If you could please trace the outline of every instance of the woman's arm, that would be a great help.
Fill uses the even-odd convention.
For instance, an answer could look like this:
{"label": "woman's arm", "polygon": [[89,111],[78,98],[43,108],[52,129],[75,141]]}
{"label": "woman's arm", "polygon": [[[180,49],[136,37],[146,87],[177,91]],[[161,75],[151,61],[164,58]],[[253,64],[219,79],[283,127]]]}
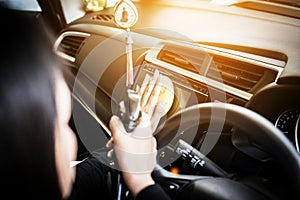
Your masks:
{"label": "woman's arm", "polygon": [[[161,199],[170,199],[160,186],[156,185],[154,181],[151,176],[151,174],[155,166],[156,162],[157,149],[156,148],[156,141],[152,134],[152,132],[150,120],[147,115],[143,113],[141,118],[138,123],[138,125],[135,130],[131,133],[126,132],[121,121],[117,116],[113,116],[110,121],[110,127],[112,134],[112,138],[107,146],[110,147],[113,143],[115,153],[125,182],[127,186],[135,198],[140,199],[144,199],[146,195],[153,199],[153,194]],[[157,194],[152,193],[157,191]]]}

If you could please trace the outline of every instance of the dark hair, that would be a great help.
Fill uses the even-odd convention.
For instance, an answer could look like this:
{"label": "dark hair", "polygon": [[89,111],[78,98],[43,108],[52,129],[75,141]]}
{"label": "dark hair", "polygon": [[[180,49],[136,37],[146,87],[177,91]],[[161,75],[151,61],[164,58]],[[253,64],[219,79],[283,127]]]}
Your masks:
{"label": "dark hair", "polygon": [[53,68],[56,64],[50,43],[50,39],[46,35],[44,29],[38,28],[35,21],[19,14],[15,11],[1,8],[0,12],[1,20],[1,39],[0,80],[0,145],[1,159],[0,184],[1,195],[10,197],[10,199],[20,196],[27,199],[60,199],[61,197],[55,163],[54,144],[54,121],[56,117],[56,113],[54,89],[54,80],[55,72]]}

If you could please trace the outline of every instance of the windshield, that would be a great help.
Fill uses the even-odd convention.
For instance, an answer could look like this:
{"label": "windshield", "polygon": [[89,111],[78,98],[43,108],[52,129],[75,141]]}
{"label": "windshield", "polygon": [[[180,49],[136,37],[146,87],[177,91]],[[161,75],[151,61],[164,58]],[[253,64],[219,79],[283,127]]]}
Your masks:
{"label": "windshield", "polygon": [[120,0],[61,0],[61,3],[63,11],[67,24],[68,24],[77,19],[84,16],[87,12],[94,12],[99,11],[104,9],[105,8],[112,7]]}
{"label": "windshield", "polygon": [[262,0],[249,0],[240,0],[235,3],[232,4],[232,5],[248,9],[257,10],[262,12],[271,13],[279,15],[291,17],[295,18],[300,19],[300,15],[299,0],[266,0],[268,1]]}
{"label": "windshield", "polygon": [[268,0],[266,1],[277,3],[288,5],[298,7],[300,7],[300,1],[298,0]]}
{"label": "windshield", "polygon": [[[186,0],[183,2],[176,0],[151,0],[157,2],[170,3],[178,5],[191,5],[196,4],[199,2],[207,2],[211,4],[220,4],[224,6],[236,6],[244,8],[279,14],[293,17],[300,18],[300,0]],[[90,12],[96,12],[104,9],[109,7],[113,7],[119,0],[59,0],[61,4],[64,17],[67,24],[68,24],[84,16]],[[41,12],[41,9],[39,5],[38,0],[0,0],[0,4],[13,9],[27,11]],[[131,0],[134,2],[151,1],[149,0]],[[279,6],[280,9],[274,7],[275,4]],[[268,3],[272,3],[273,7],[268,4]],[[294,8],[294,10],[288,9],[290,8]]]}
{"label": "windshield", "polygon": [[256,2],[254,1],[258,2],[260,1],[263,2],[268,2],[280,4],[285,5],[297,7],[300,7],[300,1],[298,0],[211,0],[211,3],[226,5],[230,5],[246,2]]}
{"label": "windshield", "polygon": [[0,0],[0,4],[6,6],[4,7],[8,7],[12,9],[19,10],[29,11],[40,12],[41,10],[41,9],[37,1],[38,0]]}
{"label": "windshield", "polygon": [[[300,0],[239,0],[185,0],[184,4],[192,5],[193,3],[197,4],[197,2],[207,2],[213,4],[220,4],[226,6],[235,6],[244,8],[248,9],[259,10],[263,12],[275,13],[278,14],[298,18],[300,18],[300,13],[299,8],[300,4]],[[60,0],[62,7],[64,16],[67,23],[68,24],[77,19],[82,17],[86,14],[90,12],[95,12],[100,11],[108,7],[112,7],[120,0]],[[151,0],[153,1],[167,3],[177,3],[180,1],[174,0]],[[150,1],[148,0],[131,0],[134,2]],[[288,8],[288,7],[297,9],[296,10],[292,10]],[[27,0],[23,2],[32,1],[36,1],[34,0]],[[274,5],[277,5],[275,9]]]}

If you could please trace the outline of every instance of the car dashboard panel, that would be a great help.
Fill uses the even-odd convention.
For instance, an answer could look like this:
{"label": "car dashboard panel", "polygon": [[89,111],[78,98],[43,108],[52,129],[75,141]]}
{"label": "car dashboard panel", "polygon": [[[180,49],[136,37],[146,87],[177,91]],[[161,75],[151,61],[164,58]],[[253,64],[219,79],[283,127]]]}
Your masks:
{"label": "car dashboard panel", "polygon": [[[234,49],[228,44],[212,46],[207,43],[202,44],[179,41],[165,40],[138,33],[132,34],[134,44],[138,47],[133,52],[135,71],[135,85],[140,85],[146,73],[152,74],[156,68],[162,73],[170,78],[175,86],[175,95],[182,108],[199,103],[220,101],[244,106],[248,105],[251,98],[259,91],[269,84],[275,83],[280,76],[286,64],[285,56],[280,55],[278,52],[271,52],[266,50],[267,53],[259,55],[241,50],[249,48],[245,47],[241,47]],[[70,27],[61,33],[55,42],[54,49],[56,53],[68,67],[73,77],[66,78],[69,82],[70,87],[72,87],[76,78],[78,71],[81,71],[85,78],[97,87],[97,92],[101,93],[109,102],[99,104],[96,109],[103,107],[96,112],[102,115],[101,119],[108,128],[108,121],[113,112],[110,105],[113,104],[117,105],[120,99],[113,97],[113,91],[118,81],[124,77],[126,57],[125,50],[124,31],[115,28],[100,26],[102,29],[95,30],[96,25],[75,25]],[[101,60],[94,60],[96,70],[102,67],[105,68],[101,78],[97,77],[93,78],[93,71],[87,71],[81,70],[87,61],[91,59],[91,54],[100,49],[101,43],[106,42],[108,40],[118,41],[118,51],[122,51],[123,48],[124,53],[107,66],[101,66]],[[102,56],[106,56],[111,57],[108,52],[101,50],[98,54]],[[74,94],[84,103],[88,100],[78,94]],[[265,55],[277,55],[277,58],[271,57]],[[174,105],[172,112],[178,111],[179,108],[175,109]],[[118,35],[112,39],[112,35]],[[262,48],[258,51],[264,52]]]}

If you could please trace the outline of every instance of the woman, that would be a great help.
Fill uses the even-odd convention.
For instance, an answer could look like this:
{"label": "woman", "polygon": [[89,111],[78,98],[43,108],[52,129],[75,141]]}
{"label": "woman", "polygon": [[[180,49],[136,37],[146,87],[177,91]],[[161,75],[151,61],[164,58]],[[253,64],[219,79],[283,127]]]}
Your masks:
{"label": "woman", "polygon": [[[1,132],[0,147],[2,155],[1,160],[1,195],[14,199],[20,198],[29,199],[49,199],[86,198],[89,194],[89,190],[96,189],[100,195],[97,199],[103,196],[109,197],[107,184],[104,180],[108,169],[94,158],[88,159],[75,167],[70,167],[70,162],[76,160],[77,150],[76,136],[68,125],[71,114],[71,98],[69,89],[64,80],[56,62],[52,53],[51,45],[42,30],[33,25],[32,20],[16,14],[12,11],[1,8],[0,12],[1,18],[1,36],[2,40],[0,66],[0,124]],[[155,190],[160,196],[167,198],[159,186],[155,185],[151,175],[155,162],[156,143],[152,135],[148,137],[148,149],[152,154],[154,161],[151,166],[141,173],[135,173],[130,167],[122,164],[127,160],[122,158],[124,152],[130,152],[136,149],[127,149],[127,143],[132,141],[132,137],[123,133],[124,130],[120,121],[117,117],[113,117],[110,123],[112,138],[108,146],[114,143],[115,152],[122,169],[126,169],[123,176],[128,187],[136,198],[142,198]],[[137,129],[144,128],[149,125],[149,120],[143,117]],[[84,189],[86,183],[95,183],[96,187]],[[87,176],[90,172],[93,176]]]}
{"label": "woman", "polygon": [[76,142],[75,137],[70,128],[67,127],[68,118],[70,114],[69,102],[65,97],[69,95],[67,88],[60,75],[58,70],[52,67],[57,65],[54,60],[51,51],[50,44],[44,35],[37,27],[33,26],[32,20],[21,15],[17,15],[12,11],[1,8],[1,34],[2,42],[1,46],[0,91],[1,95],[0,102],[1,150],[2,154],[1,169],[1,195],[7,194],[11,199],[19,197],[27,197],[30,199],[59,199],[67,196],[75,178],[75,169],[67,168],[69,161],[76,159]]}

